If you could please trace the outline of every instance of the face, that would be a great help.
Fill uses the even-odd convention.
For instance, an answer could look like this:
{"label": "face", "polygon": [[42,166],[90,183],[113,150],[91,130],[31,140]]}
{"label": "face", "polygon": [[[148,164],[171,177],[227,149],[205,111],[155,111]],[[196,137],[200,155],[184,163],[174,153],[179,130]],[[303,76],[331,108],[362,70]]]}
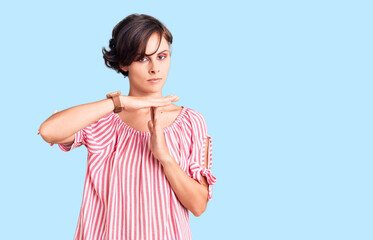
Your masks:
{"label": "face", "polygon": [[[146,56],[140,59],[138,55],[134,60],[129,66],[125,66],[121,68],[124,71],[128,71],[128,76],[130,84],[130,94],[133,95],[138,95],[136,96],[152,93],[161,93],[161,90],[167,78],[170,65],[170,58],[169,45],[166,39],[163,37],[160,39],[157,33],[152,34],[147,43],[145,53],[148,54],[155,53],[150,56]],[[161,39],[160,45],[158,44]]]}

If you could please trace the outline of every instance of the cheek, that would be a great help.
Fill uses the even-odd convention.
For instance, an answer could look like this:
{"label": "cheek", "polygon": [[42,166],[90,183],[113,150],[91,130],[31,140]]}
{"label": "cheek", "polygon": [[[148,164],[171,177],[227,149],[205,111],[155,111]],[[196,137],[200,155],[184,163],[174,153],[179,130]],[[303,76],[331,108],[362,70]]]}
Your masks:
{"label": "cheek", "polygon": [[141,64],[134,66],[130,71],[130,73],[132,69],[132,75],[135,76],[141,76],[146,74],[146,64],[142,64],[140,65]]}
{"label": "cheek", "polygon": [[170,67],[170,61],[166,61],[168,62],[164,62],[163,67],[163,69],[168,71],[168,70]]}

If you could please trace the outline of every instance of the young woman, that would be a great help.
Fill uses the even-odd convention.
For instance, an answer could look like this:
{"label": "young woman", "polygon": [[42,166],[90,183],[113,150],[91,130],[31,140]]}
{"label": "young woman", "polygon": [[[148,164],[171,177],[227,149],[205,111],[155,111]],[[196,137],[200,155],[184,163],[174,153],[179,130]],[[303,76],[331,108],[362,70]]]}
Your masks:
{"label": "young woman", "polygon": [[81,208],[74,239],[191,239],[188,210],[198,217],[205,211],[208,202],[212,196],[212,186],[216,181],[210,170],[212,163],[212,142],[208,134],[205,120],[200,113],[190,108],[172,104],[180,99],[173,95],[162,97],[162,88],[166,81],[170,65],[170,46],[172,42],[172,34],[159,20],[147,15],[132,14],[117,24],[113,30],[109,50],[103,49],[103,55],[106,65],[129,78],[130,87],[128,95],[120,95],[119,91],[107,95],[107,99],[76,106],[56,113],[43,122],[39,130],[42,137],[47,143],[57,143],[63,151],[69,151],[83,144],[88,149],[87,169]]}

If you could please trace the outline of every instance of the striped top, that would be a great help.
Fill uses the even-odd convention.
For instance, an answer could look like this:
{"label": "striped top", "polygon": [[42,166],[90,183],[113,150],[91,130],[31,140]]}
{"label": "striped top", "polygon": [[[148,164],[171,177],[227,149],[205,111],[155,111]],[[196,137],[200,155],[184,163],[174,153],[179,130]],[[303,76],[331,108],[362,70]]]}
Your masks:
{"label": "striped top", "polygon": [[[189,212],[180,202],[171,187],[163,171],[163,167],[157,159],[152,155],[150,147],[150,132],[139,131],[129,126],[121,120],[118,114],[112,112],[75,133],[74,143],[70,145],[58,144],[63,151],[69,151],[84,144],[88,151],[87,167],[81,208],[74,239],[110,240],[125,239],[131,240],[174,239],[192,239],[189,222]],[[163,129],[167,146],[171,155],[189,176],[201,183],[201,176],[205,176],[209,184],[208,201],[212,199],[212,186],[216,181],[210,170],[212,163],[212,144],[211,139],[208,135],[205,119],[199,112],[189,108],[182,107],[181,111],[173,123]],[[205,167],[206,146],[208,151],[207,160],[208,168]]]}

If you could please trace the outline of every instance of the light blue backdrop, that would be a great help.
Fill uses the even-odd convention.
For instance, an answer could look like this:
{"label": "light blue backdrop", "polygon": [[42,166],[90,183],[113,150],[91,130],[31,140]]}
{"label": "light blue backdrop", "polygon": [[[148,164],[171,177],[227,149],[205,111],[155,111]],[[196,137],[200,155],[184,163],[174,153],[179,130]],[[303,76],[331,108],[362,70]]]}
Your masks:
{"label": "light blue backdrop", "polygon": [[130,13],[144,13],[152,15],[164,22],[174,35],[172,62],[168,80],[164,88],[164,95],[175,94],[181,97],[178,105],[192,108],[204,114],[213,143],[213,173],[218,179],[213,188],[213,198],[204,214],[196,219],[191,213],[191,226],[194,239],[251,239],[255,240],[344,239],[373,239],[372,150],[372,89],[373,85],[372,60],[372,1],[95,1],[4,1],[0,4],[1,46],[1,131],[2,135],[0,219],[0,239],[73,239],[81,203],[86,166],[86,148],[81,147],[68,153],[62,152],[56,145],[51,147],[36,134],[40,124],[56,110],[61,110],[81,104],[104,99],[106,93],[117,90],[128,93],[128,80],[104,66],[100,48],[108,45],[113,26]]}

